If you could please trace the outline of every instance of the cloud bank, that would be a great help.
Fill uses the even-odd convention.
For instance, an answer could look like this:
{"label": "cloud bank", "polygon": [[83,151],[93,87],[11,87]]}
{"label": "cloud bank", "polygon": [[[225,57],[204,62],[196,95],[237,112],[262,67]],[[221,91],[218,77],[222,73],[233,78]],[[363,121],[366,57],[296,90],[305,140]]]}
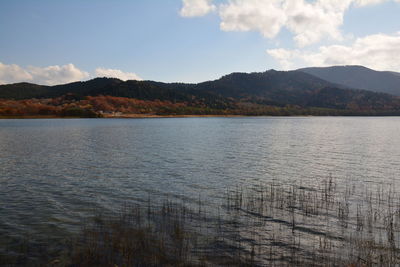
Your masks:
{"label": "cloud bank", "polygon": [[95,71],[96,76],[99,77],[103,77],[118,78],[118,79],[126,81],[127,80],[142,80],[142,78],[135,73],[124,72],[120,70],[116,69],[97,68]]}
{"label": "cloud bank", "polygon": [[30,66],[26,68],[21,67],[15,64],[8,65],[0,62],[0,84],[3,84],[19,82],[28,82],[46,85],[52,85],[66,83],[83,80],[89,78],[89,73],[86,72],[79,69],[72,64],[69,64],[61,66],[57,65],[45,67],[40,67]]}
{"label": "cloud bank", "polygon": [[46,84],[49,85],[60,84],[83,80],[89,78],[89,73],[81,70],[76,67],[72,64],[69,64],[61,66],[56,65],[43,68],[30,66],[27,71],[32,75],[32,81],[36,83]]}
{"label": "cloud bank", "polygon": [[90,75],[88,72],[81,70],[72,64],[60,65],[62,66],[57,65],[45,67],[29,66],[25,68],[15,64],[4,64],[0,62],[0,84],[6,84],[22,82],[28,82],[43,85],[52,85],[63,84],[72,82],[85,80],[96,77],[108,77],[117,78],[123,80],[143,80],[136,74],[115,69],[97,68],[95,71],[94,75]]}
{"label": "cloud bank", "polygon": [[19,66],[15,64],[7,65],[0,62],[0,84],[4,84],[16,82],[28,81],[32,81],[33,79],[32,75],[27,71]]}
{"label": "cloud bank", "polygon": [[344,65],[361,65],[378,70],[387,70],[400,71],[400,32],[392,35],[380,34],[371,35],[356,39],[351,45],[338,45],[322,46],[316,51],[304,51],[297,49],[272,49],[266,50],[268,54],[278,61],[283,68],[290,69],[308,66],[321,66]]}

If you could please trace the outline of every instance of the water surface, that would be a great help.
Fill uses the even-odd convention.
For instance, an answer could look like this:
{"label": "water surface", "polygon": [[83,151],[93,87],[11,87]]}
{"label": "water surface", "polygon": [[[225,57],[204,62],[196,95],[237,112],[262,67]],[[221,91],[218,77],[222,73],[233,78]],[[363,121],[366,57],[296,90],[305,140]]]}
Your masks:
{"label": "water surface", "polygon": [[150,119],[66,119],[0,120],[0,238],[5,240],[22,238],[28,236],[33,240],[40,240],[78,230],[81,220],[92,214],[95,209],[117,210],[126,202],[138,202],[167,196],[186,203],[196,202],[200,197],[211,205],[229,188],[239,185],[253,186],[272,181],[279,183],[293,183],[311,186],[330,176],[355,186],[372,186],[383,183],[389,183],[397,186],[400,170],[400,118],[332,117],[290,118],[172,118]]}

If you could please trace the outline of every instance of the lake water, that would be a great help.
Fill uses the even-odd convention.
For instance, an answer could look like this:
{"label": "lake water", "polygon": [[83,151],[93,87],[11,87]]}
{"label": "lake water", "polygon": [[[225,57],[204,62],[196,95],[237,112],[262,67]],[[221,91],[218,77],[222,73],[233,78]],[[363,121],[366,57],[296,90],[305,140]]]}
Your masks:
{"label": "lake water", "polygon": [[196,202],[200,197],[212,206],[227,189],[240,185],[251,186],[273,181],[280,183],[293,183],[311,186],[332,175],[337,181],[345,181],[356,187],[390,182],[395,188],[399,182],[400,164],[400,117],[338,117],[258,118],[173,118],[151,119],[66,119],[0,120],[0,240],[3,244],[29,236],[34,241],[75,231],[81,221],[97,209],[115,210],[127,202],[138,202],[152,198],[167,197],[186,203]]}

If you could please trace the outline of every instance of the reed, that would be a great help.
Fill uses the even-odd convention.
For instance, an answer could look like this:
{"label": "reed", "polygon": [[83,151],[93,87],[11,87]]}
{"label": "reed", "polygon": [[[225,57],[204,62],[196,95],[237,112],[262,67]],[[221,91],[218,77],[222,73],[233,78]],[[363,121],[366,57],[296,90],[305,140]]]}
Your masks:
{"label": "reed", "polygon": [[[237,188],[227,193],[226,209],[241,218],[242,229],[249,229],[240,234],[244,235],[248,232],[256,232],[260,236],[251,244],[259,253],[254,257],[258,262],[266,264],[277,263],[275,264],[330,266],[357,265],[370,266],[374,265],[397,266],[400,262],[399,254],[400,236],[400,214],[399,195],[395,194],[391,185],[376,187],[375,192],[370,187],[360,191],[348,185],[339,187],[333,179],[329,178],[317,186],[310,188],[301,186],[268,184],[244,190]],[[249,216],[254,219],[249,221]]]}
{"label": "reed", "polygon": [[[211,204],[200,199],[191,203],[178,203],[167,199],[160,202],[147,200],[137,204],[125,205],[118,213],[97,215],[84,223],[81,231],[58,256],[37,265],[61,266],[215,266],[398,266],[400,262],[400,195],[396,193],[393,186],[383,184],[358,188],[349,184],[341,184],[330,177],[313,186],[279,184],[272,182],[250,187],[239,186],[227,190],[221,197],[221,202]],[[3,256],[0,260],[4,265],[14,266],[12,260]]]}

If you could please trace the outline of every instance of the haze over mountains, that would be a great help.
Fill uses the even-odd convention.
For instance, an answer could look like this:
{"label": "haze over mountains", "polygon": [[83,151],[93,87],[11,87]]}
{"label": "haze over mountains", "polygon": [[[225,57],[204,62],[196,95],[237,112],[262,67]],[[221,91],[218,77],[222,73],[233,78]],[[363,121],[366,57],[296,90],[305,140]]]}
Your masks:
{"label": "haze over mountains", "polygon": [[[308,111],[304,109],[326,109],[336,111],[327,114],[348,114],[400,114],[400,78],[400,74],[389,72],[379,72],[358,66],[344,66],[342,67],[318,68],[308,68],[295,71],[278,71],[272,70],[256,73],[234,73],[224,76],[219,79],[196,84],[174,83],[166,83],[150,81],[123,81],[112,78],[98,78],[84,82],[77,82],[63,85],[45,86],[26,83],[20,83],[0,86],[0,99],[16,100],[31,99],[51,99],[63,97],[68,94],[70,99],[81,101],[89,97],[101,96],[120,97],[148,101],[168,101],[172,103],[181,103],[186,107],[193,108],[213,113],[254,114],[258,115],[267,114],[272,107],[285,108],[294,108],[302,114],[314,114],[316,110]],[[62,100],[55,102],[65,104]],[[115,106],[113,110],[119,110]],[[389,92],[393,95],[385,94]]]}

